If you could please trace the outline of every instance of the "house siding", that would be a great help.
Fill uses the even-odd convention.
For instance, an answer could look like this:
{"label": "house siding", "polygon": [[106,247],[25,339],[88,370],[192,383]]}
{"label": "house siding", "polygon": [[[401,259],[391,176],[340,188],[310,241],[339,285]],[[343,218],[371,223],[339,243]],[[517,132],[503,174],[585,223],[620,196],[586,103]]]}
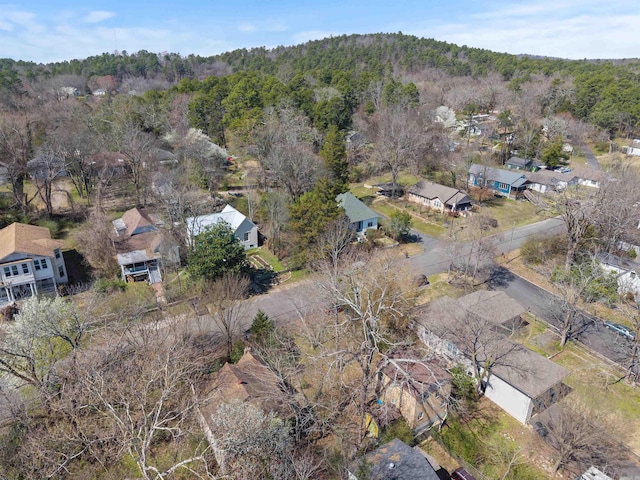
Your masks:
{"label": "house siding", "polygon": [[517,420],[524,424],[530,420],[533,410],[533,404],[532,399],[495,375],[489,375],[485,392],[485,396]]}
{"label": "house siding", "polygon": [[417,399],[406,390],[402,385],[399,385],[383,374],[383,384],[385,389],[383,397],[384,401],[392,404],[400,411],[410,428],[415,430],[427,427],[440,422],[445,418],[447,411],[446,403],[441,397],[448,398],[451,392],[451,384],[447,383],[442,385],[439,390],[432,393],[422,402]]}

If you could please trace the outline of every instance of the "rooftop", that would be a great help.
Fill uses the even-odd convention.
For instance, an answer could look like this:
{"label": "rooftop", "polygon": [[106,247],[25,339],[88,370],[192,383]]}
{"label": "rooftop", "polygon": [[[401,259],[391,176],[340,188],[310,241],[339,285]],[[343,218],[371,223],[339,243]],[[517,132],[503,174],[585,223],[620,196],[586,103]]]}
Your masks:
{"label": "rooftop", "polygon": [[421,196],[430,199],[439,198],[444,204],[458,204],[471,202],[471,199],[465,194],[457,189],[428,181],[421,180],[409,189],[409,193]]}
{"label": "rooftop", "polygon": [[349,192],[348,192],[337,195],[336,199],[340,207],[344,209],[346,215],[352,223],[363,221],[378,217],[378,214]]}
{"label": "rooftop", "polygon": [[234,208],[230,205],[226,205],[222,211],[218,213],[187,218],[186,222],[188,230],[193,237],[201,233],[208,227],[217,223],[224,222],[228,224],[234,232],[237,231],[241,224],[246,221],[252,223],[246,216]]}
{"label": "rooftop", "polygon": [[[366,460],[371,468],[368,478],[379,480],[438,480],[439,478],[435,471],[423,454],[410,447],[399,439],[395,439],[390,442],[382,446],[366,455]],[[363,477],[358,480],[365,480]]]}
{"label": "rooftop", "polygon": [[522,172],[495,168],[494,167],[477,164],[473,164],[469,169],[469,173],[476,175],[476,176],[481,175],[485,176],[487,180],[490,180],[510,185],[514,188],[517,188],[525,184],[527,180],[525,176]]}
{"label": "rooftop", "polygon": [[63,241],[52,239],[49,228],[19,223],[14,223],[0,230],[0,260],[1,260],[15,253],[22,253],[30,255],[36,255],[48,257],[54,256],[54,250],[63,246]]}

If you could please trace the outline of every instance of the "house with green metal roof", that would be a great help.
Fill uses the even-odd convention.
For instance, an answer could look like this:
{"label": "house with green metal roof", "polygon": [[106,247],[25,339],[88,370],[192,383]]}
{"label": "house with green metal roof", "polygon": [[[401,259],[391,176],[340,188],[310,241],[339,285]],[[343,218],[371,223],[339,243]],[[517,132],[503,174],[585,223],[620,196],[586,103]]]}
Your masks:
{"label": "house with green metal roof", "polygon": [[353,229],[358,233],[363,233],[369,229],[378,229],[378,214],[370,208],[351,193],[348,192],[337,195],[336,200],[339,205],[344,211]]}

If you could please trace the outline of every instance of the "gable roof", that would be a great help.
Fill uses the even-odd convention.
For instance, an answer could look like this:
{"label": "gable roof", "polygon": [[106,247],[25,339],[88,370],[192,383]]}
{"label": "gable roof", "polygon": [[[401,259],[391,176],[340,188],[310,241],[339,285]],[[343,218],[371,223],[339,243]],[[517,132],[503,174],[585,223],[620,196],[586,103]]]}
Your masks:
{"label": "gable roof", "polygon": [[403,361],[403,358],[412,358],[403,356],[394,355],[398,358],[390,358],[388,364],[382,370],[383,374],[393,381],[401,385],[403,390],[407,391],[410,395],[420,402],[424,401],[424,398],[433,392],[440,390],[443,384],[451,382],[452,376],[441,366],[433,360],[421,361]]}
{"label": "gable roof", "polygon": [[456,204],[471,203],[471,198],[459,190],[454,188],[427,181],[421,180],[409,189],[409,193],[429,199],[439,198],[444,204]]}
{"label": "gable roof", "polygon": [[371,466],[370,474],[368,478],[372,478],[378,480],[438,480],[439,478],[435,471],[426,458],[426,457],[397,438],[390,442],[367,454],[365,458]]}
{"label": "gable roof", "polygon": [[120,219],[117,219],[112,222],[119,235],[129,237],[157,230],[155,224],[147,213],[137,208],[132,208],[124,213]]}
{"label": "gable roof", "polygon": [[511,165],[519,167],[525,168],[533,163],[533,160],[515,156],[511,156],[506,162],[505,165]]}
{"label": "gable roof", "polygon": [[526,310],[520,303],[508,296],[505,292],[501,291],[478,290],[474,292],[459,298],[456,301],[461,307],[468,311],[497,325],[501,325],[517,316],[522,315]]}
{"label": "gable roof", "polygon": [[15,253],[21,253],[49,257],[53,257],[55,248],[62,248],[64,241],[51,239],[51,234],[48,228],[19,223],[16,222],[0,230],[0,260],[1,260]]}
{"label": "gable roof", "polygon": [[194,217],[190,217],[186,219],[187,228],[190,235],[195,236],[203,232],[208,227],[217,223],[224,222],[228,224],[235,233],[243,223],[248,230],[256,225],[243,214],[230,205],[226,205],[221,212],[212,214]]}
{"label": "gable roof", "polygon": [[[415,322],[425,327],[439,337],[457,345],[464,334],[462,330],[472,317],[480,318],[499,327],[510,314],[500,315],[496,312],[503,301],[508,311],[517,312],[516,305],[510,305],[506,298],[501,295],[490,295],[498,292],[489,292],[478,295],[478,291],[456,300],[449,297],[442,297],[422,306],[416,311]],[[491,373],[532,398],[536,397],[558,383],[571,373],[559,365],[521,345],[516,345],[497,329],[486,329],[480,336],[479,341],[485,344],[497,345],[502,343],[513,346],[505,348],[505,354],[500,364],[492,366]],[[478,361],[483,362],[483,349],[479,349]],[[462,306],[468,306],[469,310]]]}
{"label": "gable roof", "polygon": [[352,223],[363,221],[378,217],[377,213],[375,212],[361,201],[355,197],[352,193],[348,192],[337,195],[336,200],[339,204],[340,207],[344,209],[346,215]]}
{"label": "gable roof", "polygon": [[126,265],[161,258],[160,248],[163,241],[163,234],[156,226],[155,222],[147,212],[136,208],[132,208],[124,213],[122,217],[112,222],[116,231],[117,236],[114,240],[114,246],[116,250],[118,265]]}
{"label": "gable roof", "polygon": [[235,364],[226,363],[219,371],[212,375],[211,380],[205,388],[205,393],[209,398],[208,405],[212,408],[216,408],[221,403],[227,403],[233,400],[237,400],[250,403],[266,412],[273,411],[278,413],[282,416],[287,417],[292,413],[286,407],[287,403],[282,401],[283,395],[278,377],[260,360],[247,348],[241,359]]}
{"label": "gable roof", "polygon": [[543,356],[521,345],[517,345],[514,349],[509,352],[502,363],[491,367],[491,374],[500,378],[515,388],[531,398],[536,398],[550,388],[556,385],[570,374],[568,370]]}
{"label": "gable roof", "polygon": [[503,183],[510,185],[514,188],[518,188],[525,184],[527,180],[525,176],[522,172],[509,170],[500,169],[488,166],[477,164],[472,164],[469,169],[469,173],[478,176],[485,176],[487,180]]}

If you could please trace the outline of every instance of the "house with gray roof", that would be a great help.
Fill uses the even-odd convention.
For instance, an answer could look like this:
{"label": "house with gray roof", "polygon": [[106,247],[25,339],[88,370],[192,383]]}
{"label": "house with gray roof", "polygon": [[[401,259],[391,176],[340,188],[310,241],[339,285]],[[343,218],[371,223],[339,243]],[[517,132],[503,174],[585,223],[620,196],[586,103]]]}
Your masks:
{"label": "house with gray roof", "polygon": [[456,214],[464,213],[472,208],[472,200],[469,196],[457,189],[425,180],[421,180],[408,190],[408,201],[420,204],[439,211],[443,213],[448,212]]}
{"label": "house with gray roof", "polygon": [[525,310],[518,302],[505,296],[504,292],[490,292],[476,292],[458,299],[442,297],[418,308],[412,321],[413,329],[425,345],[436,353],[449,360],[451,366],[462,365],[472,373],[474,367],[470,351],[466,351],[471,340],[480,346],[475,350],[475,361],[480,365],[491,364],[485,377],[476,380],[483,382],[485,396],[513,417],[524,424],[528,423],[534,415],[543,411],[565,395],[568,389],[562,382],[571,372],[543,356],[519,344],[512,342],[509,337],[520,316]]}
{"label": "house with gray roof", "polygon": [[472,164],[469,169],[468,174],[468,184],[477,187],[490,189],[497,195],[509,198],[520,198],[525,190],[528,183],[527,179],[522,172],[500,169],[484,165],[476,164]]}
{"label": "house with gray roof", "polygon": [[505,167],[509,169],[518,170],[530,170],[533,166],[534,162],[532,159],[528,159],[515,156],[511,156],[505,163]]}
{"label": "house with gray roof", "polygon": [[369,229],[378,229],[378,214],[349,192],[347,192],[337,195],[336,200],[340,206],[344,211],[347,218],[349,219],[350,225],[357,233],[363,233]]}
{"label": "house with gray roof", "polygon": [[[439,477],[425,455],[416,448],[412,448],[397,438],[367,454],[361,462],[355,462],[349,470],[348,480],[364,480],[368,479],[383,480],[438,480]],[[358,477],[358,471],[361,464],[366,465],[367,475]]]}
{"label": "house with gray roof", "polygon": [[187,234],[190,242],[196,236],[204,231],[207,227],[223,222],[230,226],[239,242],[247,249],[258,247],[258,232],[257,225],[240,212],[230,205],[226,205],[222,211],[218,213],[186,218]]}

